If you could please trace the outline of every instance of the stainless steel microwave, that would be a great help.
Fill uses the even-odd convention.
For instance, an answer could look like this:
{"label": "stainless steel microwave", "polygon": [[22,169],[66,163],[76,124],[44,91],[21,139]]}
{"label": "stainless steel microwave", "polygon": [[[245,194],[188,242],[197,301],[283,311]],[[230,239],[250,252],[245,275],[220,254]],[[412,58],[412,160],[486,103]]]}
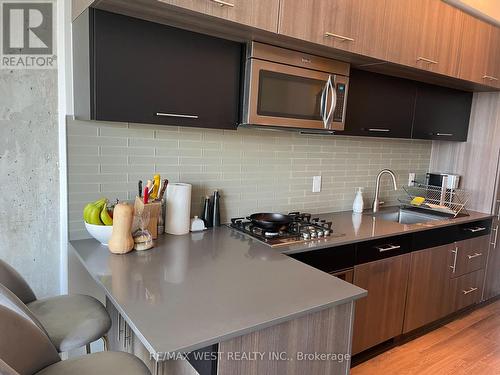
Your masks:
{"label": "stainless steel microwave", "polygon": [[350,64],[330,59],[302,53],[252,41],[247,51],[242,124],[318,130],[343,130],[348,89]]}

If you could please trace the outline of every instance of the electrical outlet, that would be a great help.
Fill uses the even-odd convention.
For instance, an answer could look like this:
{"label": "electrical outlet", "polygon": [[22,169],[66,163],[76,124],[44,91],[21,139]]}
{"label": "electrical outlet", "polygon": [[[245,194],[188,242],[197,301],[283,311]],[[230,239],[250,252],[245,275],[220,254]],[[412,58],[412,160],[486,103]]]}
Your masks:
{"label": "electrical outlet", "polygon": [[416,175],[415,173],[409,173],[408,182],[408,186],[414,186]]}
{"label": "electrical outlet", "polygon": [[321,191],[321,176],[313,176],[313,180],[312,191],[313,193],[317,193]]}

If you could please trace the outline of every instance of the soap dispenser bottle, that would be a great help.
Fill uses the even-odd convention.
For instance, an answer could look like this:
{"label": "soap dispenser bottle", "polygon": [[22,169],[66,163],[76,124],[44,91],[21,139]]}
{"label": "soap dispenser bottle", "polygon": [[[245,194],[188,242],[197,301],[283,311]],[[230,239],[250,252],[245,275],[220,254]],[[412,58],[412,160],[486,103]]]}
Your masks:
{"label": "soap dispenser bottle", "polygon": [[353,204],[353,212],[356,213],[362,213],[364,208],[364,205],[362,187],[358,187],[357,189],[355,198]]}

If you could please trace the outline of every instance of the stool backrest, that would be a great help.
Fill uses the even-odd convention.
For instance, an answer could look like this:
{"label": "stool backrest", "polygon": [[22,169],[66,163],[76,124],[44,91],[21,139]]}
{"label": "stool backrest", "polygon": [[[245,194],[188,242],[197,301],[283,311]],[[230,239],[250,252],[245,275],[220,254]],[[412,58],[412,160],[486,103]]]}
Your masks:
{"label": "stool backrest", "polygon": [[0,358],[9,368],[22,375],[31,375],[54,363],[61,361],[58,353],[46,334],[35,324],[24,316],[12,309],[0,304]]}
{"label": "stool backrest", "polygon": [[7,263],[0,259],[0,284],[2,284],[14,293],[20,300],[26,304],[35,301],[36,297],[33,291],[29,285],[19,273],[12,267]]}

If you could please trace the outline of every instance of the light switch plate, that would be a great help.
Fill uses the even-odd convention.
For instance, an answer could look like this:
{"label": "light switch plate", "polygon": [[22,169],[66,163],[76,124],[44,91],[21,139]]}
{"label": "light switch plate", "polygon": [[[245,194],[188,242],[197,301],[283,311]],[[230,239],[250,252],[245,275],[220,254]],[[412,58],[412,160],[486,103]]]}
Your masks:
{"label": "light switch plate", "polygon": [[312,191],[313,193],[317,193],[321,191],[321,176],[313,176],[313,180]]}

